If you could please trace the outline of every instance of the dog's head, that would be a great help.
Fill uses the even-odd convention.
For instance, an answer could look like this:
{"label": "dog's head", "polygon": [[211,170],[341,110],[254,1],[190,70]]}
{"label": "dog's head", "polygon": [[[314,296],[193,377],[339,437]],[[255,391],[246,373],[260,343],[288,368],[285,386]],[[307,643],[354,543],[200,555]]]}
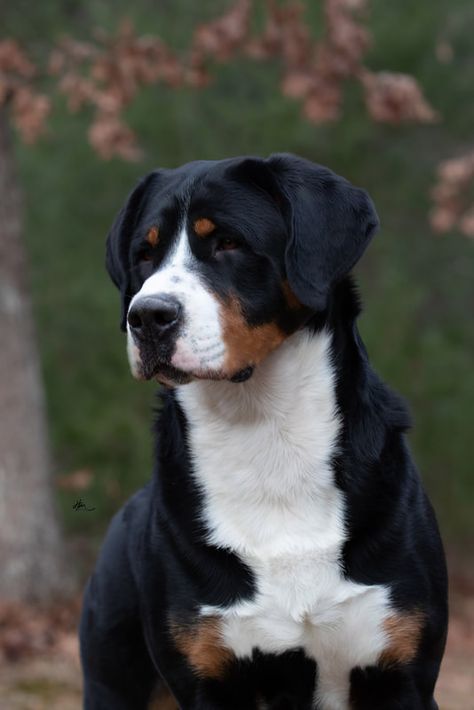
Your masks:
{"label": "dog's head", "polygon": [[325,311],[333,286],[348,274],[365,249],[379,222],[369,195],[327,169],[292,155],[281,154],[265,159],[246,157],[213,162],[199,161],[171,170],[156,170],[144,178],[133,191],[114,222],[107,241],[107,269],[122,295],[122,329],[127,331],[129,360],[133,374],[139,378],[155,378],[167,384],[185,383],[195,378],[245,380],[267,355],[306,322],[313,313]]}

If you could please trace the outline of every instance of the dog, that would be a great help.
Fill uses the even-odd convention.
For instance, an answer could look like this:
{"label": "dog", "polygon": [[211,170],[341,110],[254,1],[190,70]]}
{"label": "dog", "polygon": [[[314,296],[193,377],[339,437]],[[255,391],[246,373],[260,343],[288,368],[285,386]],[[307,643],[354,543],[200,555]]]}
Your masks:
{"label": "dog", "polygon": [[369,195],[324,167],[287,153],[263,158],[249,157],[193,162],[176,169],[157,169],[139,182],[118,215],[107,238],[107,268],[122,297],[121,327],[126,333],[131,371],[136,378],[161,382],[161,406],[155,428],[155,471],[151,482],[129,500],[112,521],[84,598],[80,631],[86,710],[137,710],[150,707],[189,710],[435,710],[434,690],[445,645],[447,622],[447,581],[444,555],[437,524],[404,437],[411,423],[404,402],[375,375],[356,325],[361,305],[350,274],[378,227],[378,217]]}

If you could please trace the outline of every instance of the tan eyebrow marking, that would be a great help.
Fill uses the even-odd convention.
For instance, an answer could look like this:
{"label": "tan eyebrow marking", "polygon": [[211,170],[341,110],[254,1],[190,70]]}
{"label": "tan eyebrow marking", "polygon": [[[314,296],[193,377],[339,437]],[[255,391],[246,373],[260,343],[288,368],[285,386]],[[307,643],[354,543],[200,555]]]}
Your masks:
{"label": "tan eyebrow marking", "polygon": [[146,235],[146,239],[152,247],[154,247],[158,244],[159,240],[159,227],[155,225],[149,228]]}
{"label": "tan eyebrow marking", "polygon": [[204,237],[210,234],[216,229],[216,225],[212,221],[207,218],[198,218],[194,223],[193,227],[196,234],[200,237]]}

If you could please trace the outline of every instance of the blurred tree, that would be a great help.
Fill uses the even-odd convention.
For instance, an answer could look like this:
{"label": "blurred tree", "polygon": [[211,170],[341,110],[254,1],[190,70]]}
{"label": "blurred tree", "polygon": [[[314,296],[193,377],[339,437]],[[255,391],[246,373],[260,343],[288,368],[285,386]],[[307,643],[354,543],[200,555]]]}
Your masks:
{"label": "blurred tree", "polygon": [[13,146],[5,107],[0,112],[0,330],[2,337],[0,370],[0,597],[45,599],[63,586],[65,569],[52,489],[44,397],[27,278],[27,268],[22,239],[21,208],[21,193],[16,174]]}
{"label": "blurred tree", "polygon": [[143,86],[162,83],[171,88],[203,88],[211,81],[215,63],[229,62],[242,55],[254,61],[277,61],[281,70],[281,90],[284,95],[300,101],[304,116],[313,123],[339,120],[342,112],[344,86],[349,79],[362,85],[367,112],[374,121],[398,124],[405,121],[430,122],[437,120],[436,112],[429,106],[413,76],[371,71],[363,63],[372,39],[365,24],[367,0],[323,0],[324,30],[318,39],[313,38],[300,3],[267,1],[257,32],[252,32],[252,0],[237,0],[224,15],[211,22],[196,26],[189,49],[178,57],[158,36],[137,36],[130,24],[124,22],[115,37],[98,30],[86,43],[64,38],[34,65],[14,40],[0,41],[0,328],[4,336],[0,359],[0,547],[2,571],[0,596],[48,597],[55,592],[62,574],[61,537],[53,502],[42,387],[26,273],[26,261],[21,238],[21,200],[9,127],[12,122],[26,143],[33,143],[42,132],[51,107],[50,95],[57,90],[66,96],[69,110],[92,109],[88,138],[98,155],[106,159],[116,155],[126,160],[139,160],[140,152],[135,134],[123,119],[124,109],[133,102]]}

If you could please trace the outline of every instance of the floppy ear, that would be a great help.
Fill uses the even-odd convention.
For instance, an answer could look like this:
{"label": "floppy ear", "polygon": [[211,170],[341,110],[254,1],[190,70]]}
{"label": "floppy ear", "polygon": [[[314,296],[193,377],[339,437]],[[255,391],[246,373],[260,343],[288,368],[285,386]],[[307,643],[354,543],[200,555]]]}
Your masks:
{"label": "floppy ear", "polygon": [[131,298],[130,289],[130,260],[129,255],[130,243],[144,204],[146,193],[152,179],[157,174],[153,172],[142,179],[128,197],[126,202],[116,217],[107,237],[106,248],[106,268],[112,280],[121,292],[121,330],[126,331],[126,317]]}
{"label": "floppy ear", "polygon": [[325,310],[331,286],[347,275],[362,255],[378,226],[379,222],[373,203],[365,191],[354,186],[328,169],[293,155],[279,154],[270,157],[267,162],[278,182],[284,199],[283,212],[287,223],[289,238],[285,255],[286,268],[289,284],[295,294],[302,303],[318,311]]}

